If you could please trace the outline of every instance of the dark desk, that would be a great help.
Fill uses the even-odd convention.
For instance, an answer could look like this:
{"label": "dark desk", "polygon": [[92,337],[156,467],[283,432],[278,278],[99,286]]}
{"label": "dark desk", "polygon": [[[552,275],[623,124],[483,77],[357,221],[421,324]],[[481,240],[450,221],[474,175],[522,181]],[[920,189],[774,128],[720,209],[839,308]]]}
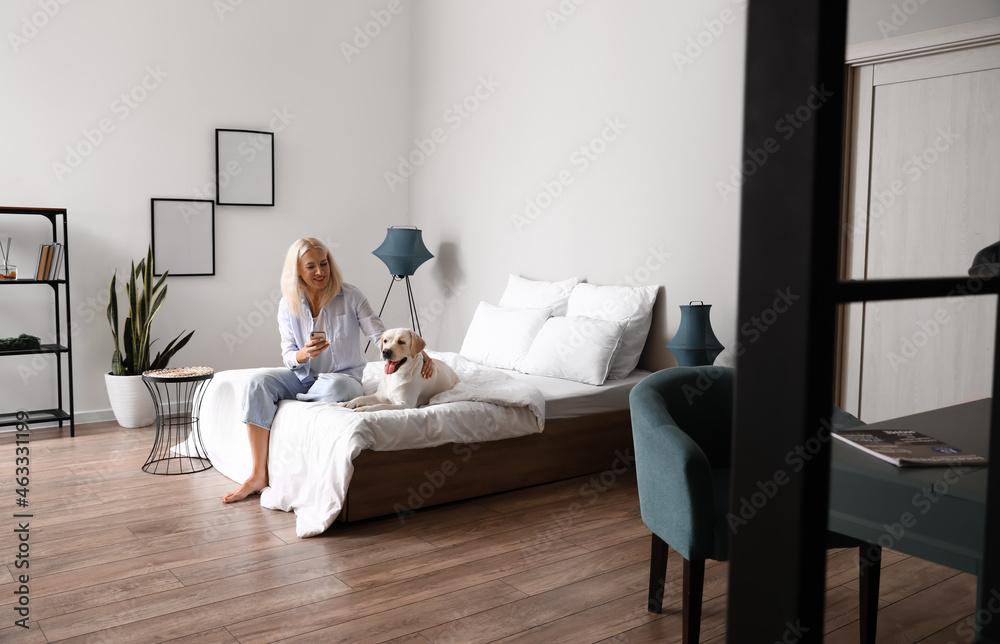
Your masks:
{"label": "dark desk", "polygon": [[[977,575],[981,572],[985,524],[985,507],[987,492],[987,467],[979,466],[900,468],[836,440],[832,440],[829,528],[833,531],[879,544],[897,551]],[[988,398],[868,425],[876,429],[908,428],[916,430],[982,456],[988,456],[991,399]]]}

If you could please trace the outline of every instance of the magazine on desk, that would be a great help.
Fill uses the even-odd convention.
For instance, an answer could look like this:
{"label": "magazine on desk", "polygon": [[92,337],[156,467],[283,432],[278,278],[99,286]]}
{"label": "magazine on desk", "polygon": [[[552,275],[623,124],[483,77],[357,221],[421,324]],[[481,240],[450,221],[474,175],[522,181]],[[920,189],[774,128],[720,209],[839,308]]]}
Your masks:
{"label": "magazine on desk", "polygon": [[853,429],[833,432],[833,436],[846,443],[876,457],[900,467],[909,466],[945,466],[961,464],[970,465],[985,465],[989,462],[985,457],[971,453],[919,432],[905,429]]}

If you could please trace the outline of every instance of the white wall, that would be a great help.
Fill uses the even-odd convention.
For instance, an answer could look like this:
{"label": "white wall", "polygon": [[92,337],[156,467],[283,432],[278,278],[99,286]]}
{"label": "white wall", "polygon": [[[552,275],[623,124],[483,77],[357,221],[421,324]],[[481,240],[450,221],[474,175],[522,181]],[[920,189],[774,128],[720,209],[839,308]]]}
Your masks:
{"label": "white wall", "polygon": [[1000,16],[1000,3],[995,0],[856,0],[849,3],[847,40],[849,44],[871,41]]}
{"label": "white wall", "polygon": [[[389,225],[407,222],[407,194],[385,190],[382,174],[408,134],[408,63],[410,10],[407,5],[384,26],[367,27],[378,35],[348,61],[340,48],[387,6],[386,0],[335,3],[312,0],[273,2],[92,0],[87,2],[8,0],[0,5],[0,22],[7,32],[0,48],[0,205],[66,207],[69,214],[76,408],[82,421],[111,416],[102,375],[110,369],[112,341],[105,313],[107,286],[116,267],[120,281],[131,260],[143,257],[150,240],[150,197],[213,198],[214,128],[276,129],[276,206],[272,207],[216,207],[216,276],[168,278],[169,295],[153,326],[161,347],[185,328],[197,331],[190,344],[173,359],[172,366],[204,364],[220,369],[280,364],[272,300],[286,248],[297,237],[314,236],[329,240],[346,277],[380,303],[388,277],[381,262],[371,254]],[[46,407],[55,404],[53,357],[5,358],[0,364],[1,409]],[[54,333],[47,287],[5,287],[0,295],[0,338],[30,332],[50,342]],[[2,218],[0,231],[14,236],[13,260],[33,267],[37,247],[47,233],[42,223]],[[67,145],[83,151],[79,166],[57,177],[52,162],[67,163]],[[85,131],[98,127],[103,118],[114,127],[89,151]],[[120,95],[134,93],[142,98],[125,111]],[[120,319],[124,321],[125,298],[120,294]],[[288,121],[272,120],[277,110]]]}
{"label": "white wall", "polygon": [[[664,346],[676,329],[681,305],[697,298],[713,305],[712,319],[721,341],[728,345],[735,339],[739,192],[722,197],[716,182],[725,182],[740,159],[745,5],[725,0],[686,4],[639,0],[620,2],[422,0],[413,15],[411,139],[428,137],[439,127],[446,136],[409,181],[411,214],[437,258],[414,276],[425,334],[432,346],[457,351],[478,301],[498,302],[510,272],[547,281],[577,275],[597,284],[642,283],[663,285],[643,365],[656,368],[675,363]],[[496,83],[464,121],[448,119],[453,103],[477,104],[476,89],[482,77]],[[593,146],[593,160],[584,164],[580,146]],[[544,205],[533,220],[528,200]]]}

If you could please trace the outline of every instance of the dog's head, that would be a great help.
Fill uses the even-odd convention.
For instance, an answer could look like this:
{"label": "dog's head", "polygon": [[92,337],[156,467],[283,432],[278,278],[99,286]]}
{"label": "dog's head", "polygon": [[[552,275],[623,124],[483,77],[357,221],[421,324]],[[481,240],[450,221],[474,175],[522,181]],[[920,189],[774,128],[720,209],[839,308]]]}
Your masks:
{"label": "dog's head", "polygon": [[413,331],[404,328],[388,329],[383,334],[380,341],[381,355],[386,362],[385,369],[386,374],[395,373],[407,360],[414,358],[422,352],[426,345],[425,341]]}

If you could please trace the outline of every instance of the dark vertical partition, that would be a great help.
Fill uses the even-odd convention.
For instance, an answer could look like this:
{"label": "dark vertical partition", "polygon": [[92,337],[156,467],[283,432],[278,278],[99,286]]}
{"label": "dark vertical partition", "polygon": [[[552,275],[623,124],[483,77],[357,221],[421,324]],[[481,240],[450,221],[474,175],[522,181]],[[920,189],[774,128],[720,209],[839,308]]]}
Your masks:
{"label": "dark vertical partition", "polygon": [[846,0],[783,0],[749,3],[746,70],[738,323],[740,330],[736,378],[729,613],[727,630],[729,642],[822,641],[830,441],[824,429],[832,406],[835,320],[834,287],[837,277],[837,247],[841,180],[843,89],[846,19]]}

